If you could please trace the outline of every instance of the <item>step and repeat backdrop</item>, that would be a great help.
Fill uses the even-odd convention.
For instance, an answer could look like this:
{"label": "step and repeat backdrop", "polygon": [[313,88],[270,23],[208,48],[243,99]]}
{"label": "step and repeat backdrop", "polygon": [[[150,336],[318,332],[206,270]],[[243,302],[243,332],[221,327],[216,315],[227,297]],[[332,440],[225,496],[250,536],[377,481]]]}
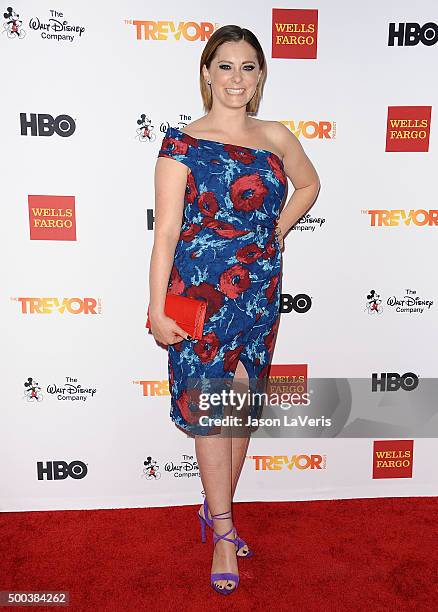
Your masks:
{"label": "step and repeat backdrop", "polygon": [[[154,169],[163,134],[170,125],[181,129],[204,114],[199,91],[199,58],[214,29],[233,23],[252,30],[261,42],[268,63],[268,76],[258,118],[283,122],[296,136],[318,171],[322,188],[315,204],[287,236],[283,256],[281,320],[270,377],[273,388],[304,392],[310,379],[317,379],[331,415],[342,411],[344,426],[334,438],[322,425],[300,431],[300,422],[278,437],[266,431],[251,440],[235,500],[240,501],[334,499],[358,497],[437,495],[436,408],[411,399],[436,373],[438,286],[436,272],[438,213],[436,198],[437,138],[433,117],[438,91],[435,75],[438,29],[435,1],[412,4],[407,0],[352,4],[344,0],[273,4],[267,1],[179,2],[21,1],[2,5],[1,48],[4,69],[1,122],[2,180],[2,389],[0,463],[1,511],[162,506],[198,503],[203,496],[193,442],[171,422],[166,353],[145,329],[149,293],[148,276],[154,228]],[[357,417],[352,381],[363,383],[369,393]]]}

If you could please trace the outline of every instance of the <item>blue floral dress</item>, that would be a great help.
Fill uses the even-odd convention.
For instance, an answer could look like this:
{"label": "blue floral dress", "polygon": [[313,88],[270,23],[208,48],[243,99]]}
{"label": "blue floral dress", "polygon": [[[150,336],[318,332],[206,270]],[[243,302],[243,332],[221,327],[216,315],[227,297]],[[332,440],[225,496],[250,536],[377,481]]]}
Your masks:
{"label": "blue floral dress", "polygon": [[[201,410],[192,389],[212,390],[211,381],[232,380],[239,359],[246,368],[252,390],[260,389],[259,382],[267,379],[279,322],[282,257],[275,229],[281,205],[287,189],[287,179],[281,159],[271,151],[245,147],[192,137],[173,127],[169,127],[164,135],[158,157],[171,158],[186,165],[190,169],[185,190],[183,220],[167,289],[169,293],[207,300],[207,312],[202,339],[168,345],[168,370],[171,399],[170,415],[175,424],[190,434],[207,435],[217,432],[217,428],[205,424],[205,409]],[[208,410],[209,417],[222,417],[223,409],[219,406]],[[260,416],[251,408],[251,416]]]}

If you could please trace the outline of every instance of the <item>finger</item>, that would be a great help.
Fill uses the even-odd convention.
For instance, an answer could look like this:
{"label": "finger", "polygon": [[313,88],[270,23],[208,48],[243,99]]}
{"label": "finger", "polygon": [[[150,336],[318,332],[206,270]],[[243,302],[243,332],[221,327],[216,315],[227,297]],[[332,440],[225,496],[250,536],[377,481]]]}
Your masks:
{"label": "finger", "polygon": [[192,337],[184,330],[181,327],[177,326],[176,325],[176,330],[173,332],[175,333],[182,337],[183,339],[192,340]]}
{"label": "finger", "polygon": [[175,344],[179,343],[185,339],[186,338],[182,337],[178,334],[173,334],[173,338],[170,342],[171,344]]}

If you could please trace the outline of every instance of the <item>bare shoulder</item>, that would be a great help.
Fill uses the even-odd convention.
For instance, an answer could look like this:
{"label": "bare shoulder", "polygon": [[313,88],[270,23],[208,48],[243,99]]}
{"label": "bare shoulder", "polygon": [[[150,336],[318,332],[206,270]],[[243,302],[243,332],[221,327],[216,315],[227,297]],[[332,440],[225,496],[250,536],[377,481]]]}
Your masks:
{"label": "bare shoulder", "polygon": [[269,139],[278,144],[279,148],[281,148],[282,152],[285,153],[292,147],[297,148],[301,147],[300,143],[298,139],[292,131],[279,121],[267,121],[267,132],[269,136]]}
{"label": "bare shoulder", "polygon": [[284,157],[285,154],[292,149],[299,150],[301,146],[297,138],[284,124],[279,121],[261,120],[253,118],[258,123],[258,127],[263,135],[265,141],[269,143],[271,149],[281,152],[281,157]]}
{"label": "bare shoulder", "polygon": [[183,130],[180,130],[184,132],[182,133],[187,133],[188,135],[192,135],[196,137],[197,133],[198,135],[203,132],[204,126],[204,122],[202,118],[200,118],[184,126]]}
{"label": "bare shoulder", "polygon": [[312,184],[319,185],[319,178],[315,168],[306,154],[300,141],[291,130],[282,123],[278,121],[268,121],[266,125],[267,132],[275,145],[282,151],[284,168],[287,175],[291,180],[295,188],[304,187]]}

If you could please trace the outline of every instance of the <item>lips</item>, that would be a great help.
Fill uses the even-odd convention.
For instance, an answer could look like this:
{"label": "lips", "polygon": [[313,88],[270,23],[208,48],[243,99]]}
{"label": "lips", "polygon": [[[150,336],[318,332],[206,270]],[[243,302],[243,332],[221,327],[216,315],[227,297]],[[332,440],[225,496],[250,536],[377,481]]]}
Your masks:
{"label": "lips", "polygon": [[226,92],[230,95],[240,95],[244,93],[244,89],[242,88],[226,88]]}

